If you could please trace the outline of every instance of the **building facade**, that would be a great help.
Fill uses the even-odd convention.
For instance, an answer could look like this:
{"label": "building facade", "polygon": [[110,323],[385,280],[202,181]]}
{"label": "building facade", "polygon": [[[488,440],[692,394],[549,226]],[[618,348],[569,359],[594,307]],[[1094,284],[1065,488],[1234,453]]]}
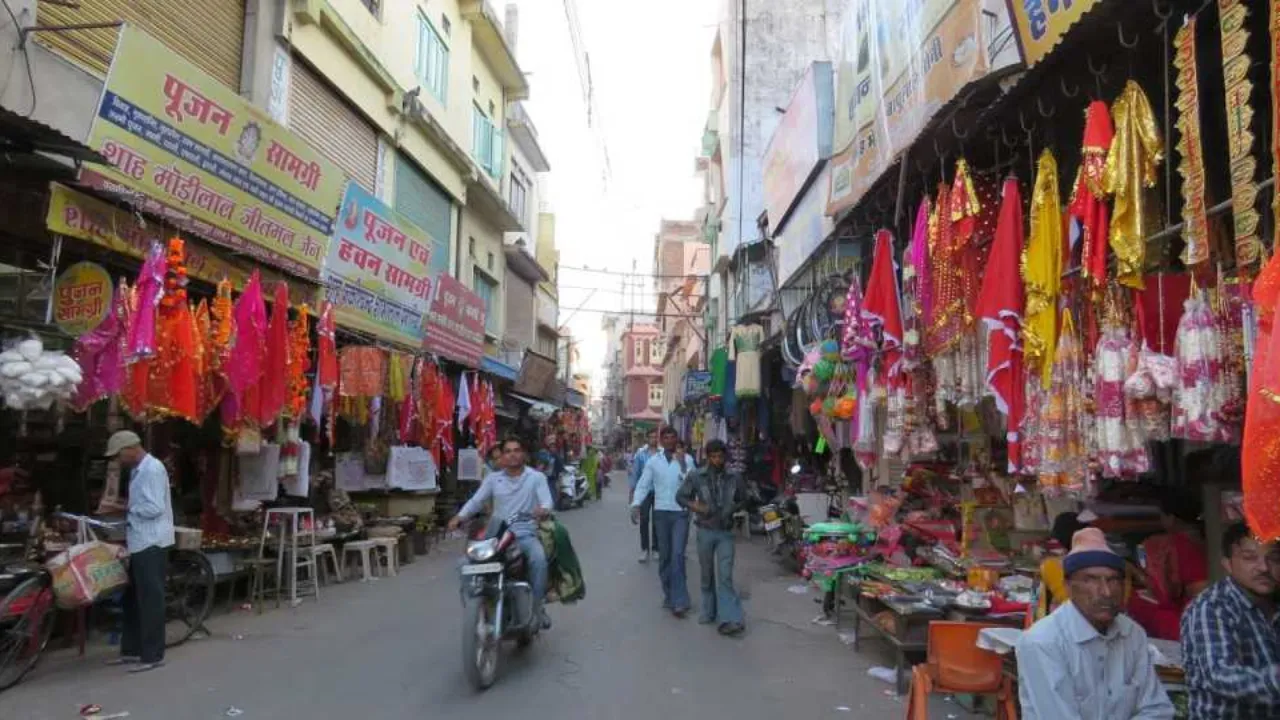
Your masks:
{"label": "building facade", "polygon": [[652,323],[632,323],[622,334],[622,348],[623,383],[622,394],[623,418],[633,424],[638,422],[657,423],[663,421],[664,391],[662,363],[666,354],[665,343],[660,327]]}

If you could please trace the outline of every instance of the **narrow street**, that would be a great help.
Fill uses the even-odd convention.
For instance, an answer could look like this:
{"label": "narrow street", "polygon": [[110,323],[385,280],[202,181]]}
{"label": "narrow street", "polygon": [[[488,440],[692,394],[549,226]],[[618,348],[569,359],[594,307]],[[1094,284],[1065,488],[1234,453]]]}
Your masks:
{"label": "narrow street", "polygon": [[[904,713],[904,702],[888,695],[889,686],[866,675],[869,665],[885,661],[869,641],[860,655],[840,642],[834,629],[814,624],[816,595],[791,592],[800,580],[782,573],[758,539],[740,551],[738,578],[748,591],[748,632],[742,639],[724,639],[692,618],[677,621],[661,610],[655,566],[636,563],[637,536],[625,513],[625,481],[618,475],[603,501],[564,514],[586,573],[587,599],[576,606],[551,608],[555,627],[524,655],[509,654],[497,686],[478,696],[465,684],[460,667],[460,616],[454,567],[459,543],[451,541],[372,587],[351,583],[323,588],[320,603],[308,602],[293,610],[218,615],[210,623],[214,635],[171,651],[165,668],[133,677],[101,663],[112,654],[99,634],[87,658],[66,650],[48,656],[23,683],[0,696],[0,719],[39,720],[74,718],[83,704],[100,704],[105,714],[127,712],[130,720],[214,720],[225,717],[407,720],[425,718],[554,718],[615,719],[896,718]],[[960,707],[937,695],[932,717],[955,717]],[[689,552],[691,590],[696,595],[697,561],[691,542]]]}

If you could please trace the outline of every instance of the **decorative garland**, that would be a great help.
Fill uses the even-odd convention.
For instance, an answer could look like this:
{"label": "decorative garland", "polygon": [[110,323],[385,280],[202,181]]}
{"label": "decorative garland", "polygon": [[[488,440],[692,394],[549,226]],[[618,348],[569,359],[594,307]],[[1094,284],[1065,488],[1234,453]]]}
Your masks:
{"label": "decorative garland", "polygon": [[1249,38],[1246,22],[1249,11],[1241,0],[1218,0],[1220,19],[1225,85],[1234,223],[1234,244],[1237,270],[1242,276],[1252,277],[1261,258],[1261,242],[1258,235],[1259,215],[1254,206],[1257,190],[1255,183],[1256,161],[1252,156],[1254,136],[1250,128],[1254,112],[1250,103],[1252,83],[1247,76],[1251,61],[1245,51]]}
{"label": "decorative garland", "polygon": [[1205,177],[1200,118],[1195,33],[1197,20],[1195,16],[1188,18],[1174,38],[1177,96],[1176,107],[1179,113],[1176,124],[1181,136],[1176,146],[1180,156],[1178,171],[1182,178],[1184,251],[1181,258],[1183,263],[1189,267],[1201,264],[1209,259],[1208,230]]}

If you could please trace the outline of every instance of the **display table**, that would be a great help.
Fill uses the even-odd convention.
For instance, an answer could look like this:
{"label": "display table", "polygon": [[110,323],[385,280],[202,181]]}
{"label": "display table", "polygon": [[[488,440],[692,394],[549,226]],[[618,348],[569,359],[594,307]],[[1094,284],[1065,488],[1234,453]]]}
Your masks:
{"label": "display table", "polygon": [[[863,595],[858,580],[851,579],[835,592],[835,615],[838,627],[844,605],[842,589],[846,587],[852,592],[853,630],[853,648],[859,650],[863,623],[871,627],[875,635],[883,639],[893,648],[896,660],[896,688],[899,695],[905,694],[909,686],[911,666],[907,662],[907,653],[923,653],[927,650],[929,622],[943,618],[943,613],[937,609],[924,607],[915,603],[902,603],[889,598],[881,599]],[[876,620],[886,612],[892,613],[893,622],[889,629]]]}

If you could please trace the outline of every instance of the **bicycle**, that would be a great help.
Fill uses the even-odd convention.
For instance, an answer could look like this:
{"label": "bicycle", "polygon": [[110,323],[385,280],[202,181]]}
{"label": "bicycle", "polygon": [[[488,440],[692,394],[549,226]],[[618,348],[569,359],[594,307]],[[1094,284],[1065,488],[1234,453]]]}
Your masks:
{"label": "bicycle", "polygon": [[[0,588],[9,580],[14,586],[0,602],[0,692],[17,683],[37,664],[51,637],[56,616],[51,574],[41,566],[28,564],[15,568],[4,568],[0,576]],[[175,647],[187,641],[198,631],[206,631],[203,625],[211,612],[214,597],[215,575],[208,558],[199,550],[174,549],[169,554],[165,588],[165,647]],[[118,533],[121,526],[67,513],[55,513],[55,517],[76,522],[102,534]]]}

